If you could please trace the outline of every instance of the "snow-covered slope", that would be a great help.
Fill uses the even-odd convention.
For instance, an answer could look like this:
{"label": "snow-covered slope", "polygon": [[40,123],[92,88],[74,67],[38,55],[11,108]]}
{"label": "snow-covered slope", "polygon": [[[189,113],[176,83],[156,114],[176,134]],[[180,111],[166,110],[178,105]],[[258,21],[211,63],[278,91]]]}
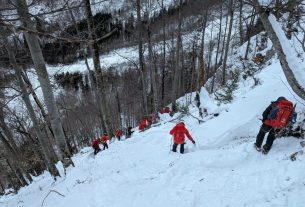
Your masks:
{"label": "snow-covered slope", "polygon": [[[239,88],[235,93],[236,98],[232,103],[219,106],[203,89],[201,97],[204,107],[208,109],[209,114],[219,112],[219,116],[212,118],[201,124],[191,116],[182,118],[197,143],[195,147],[187,140],[187,153],[183,155],[170,152],[171,138],[169,131],[176,123],[167,121],[172,119],[167,115],[162,116],[162,124],[141,133],[136,131],[131,139],[110,144],[109,150],[103,151],[93,158],[92,148],[87,148],[73,158],[77,167],[68,169],[67,174],[54,183],[48,173],[35,179],[31,185],[21,189],[17,195],[10,195],[0,198],[0,206],[11,207],[52,207],[56,206],[91,207],[105,206],[110,207],[135,207],[146,206],[157,207],[168,206],[192,207],[211,206],[216,207],[235,206],[257,206],[261,207],[282,206],[297,207],[304,206],[305,198],[305,156],[300,156],[294,163],[287,157],[292,153],[300,149],[299,140],[291,137],[277,139],[268,155],[262,155],[253,148],[253,144],[261,123],[259,119],[262,112],[268,104],[279,96],[284,96],[294,102],[301,101],[291,92],[278,61],[274,61],[271,65],[265,68],[258,76],[263,83],[253,89],[251,80],[240,81]],[[190,106],[190,112],[197,117],[197,109]],[[297,110],[301,110],[302,104],[298,104]]]}

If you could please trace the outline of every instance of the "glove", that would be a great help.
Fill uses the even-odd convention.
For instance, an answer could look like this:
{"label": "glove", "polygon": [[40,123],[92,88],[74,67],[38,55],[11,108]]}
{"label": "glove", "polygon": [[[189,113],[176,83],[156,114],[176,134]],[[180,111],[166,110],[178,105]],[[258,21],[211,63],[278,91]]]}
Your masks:
{"label": "glove", "polygon": [[192,140],[192,143],[195,144],[195,142],[196,141]]}

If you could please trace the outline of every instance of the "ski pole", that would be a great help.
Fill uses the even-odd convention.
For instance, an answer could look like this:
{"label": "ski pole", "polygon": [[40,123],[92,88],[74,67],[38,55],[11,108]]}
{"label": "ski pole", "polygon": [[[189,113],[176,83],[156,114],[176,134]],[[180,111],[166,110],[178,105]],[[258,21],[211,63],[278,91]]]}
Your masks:
{"label": "ski pole", "polygon": [[169,153],[171,152],[173,141],[173,137],[175,136],[172,136],[171,139],[171,143]]}

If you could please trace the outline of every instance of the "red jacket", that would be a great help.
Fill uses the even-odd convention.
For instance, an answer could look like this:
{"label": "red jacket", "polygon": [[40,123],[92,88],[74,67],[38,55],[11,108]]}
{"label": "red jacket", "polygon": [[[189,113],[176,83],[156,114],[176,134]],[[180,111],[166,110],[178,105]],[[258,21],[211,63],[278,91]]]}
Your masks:
{"label": "red jacket", "polygon": [[95,149],[99,148],[99,140],[96,138],[95,137],[92,141],[92,147]]}
{"label": "red jacket", "polygon": [[143,131],[148,124],[147,119],[142,119],[139,126],[139,130],[142,131]]}
{"label": "red jacket", "polygon": [[116,129],[115,132],[115,136],[117,137],[121,137],[122,135],[122,131],[120,129]]}
{"label": "red jacket", "polygon": [[191,135],[190,135],[188,131],[185,127],[183,122],[178,123],[171,131],[170,129],[170,134],[174,136],[174,143],[179,144],[184,144],[185,142],[185,134],[189,140],[192,141],[193,141],[193,139]]}
{"label": "red jacket", "polygon": [[162,109],[160,113],[162,114],[165,113],[170,113],[171,112],[169,107],[165,107],[163,108]]}
{"label": "red jacket", "polygon": [[103,143],[106,143],[108,139],[108,136],[107,135],[103,135],[101,139],[102,144]]}

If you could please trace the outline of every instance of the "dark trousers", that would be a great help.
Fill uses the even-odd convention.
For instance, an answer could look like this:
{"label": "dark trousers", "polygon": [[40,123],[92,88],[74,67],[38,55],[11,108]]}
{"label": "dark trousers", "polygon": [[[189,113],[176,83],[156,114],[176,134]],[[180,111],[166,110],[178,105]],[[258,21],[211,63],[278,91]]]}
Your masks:
{"label": "dark trousers", "polygon": [[104,151],[107,147],[108,150],[108,144],[107,143],[103,143],[103,149]]}
{"label": "dark trousers", "polygon": [[[173,145],[172,151],[175,152],[177,151],[177,147],[178,145],[179,144],[175,143]],[[183,154],[184,152],[184,144],[180,144],[180,153]]]}
{"label": "dark trousers", "polygon": [[117,138],[119,142],[121,138],[121,137],[122,136],[118,136]]}
{"label": "dark trousers", "polygon": [[275,129],[269,125],[263,124],[261,127],[256,139],[256,145],[257,147],[261,147],[265,136],[265,134],[269,132],[269,135],[268,133],[266,144],[263,146],[266,151],[269,151],[271,148],[275,139]]}
{"label": "dark trousers", "polygon": [[95,155],[102,150],[98,147],[99,148],[94,148],[94,155]]}

